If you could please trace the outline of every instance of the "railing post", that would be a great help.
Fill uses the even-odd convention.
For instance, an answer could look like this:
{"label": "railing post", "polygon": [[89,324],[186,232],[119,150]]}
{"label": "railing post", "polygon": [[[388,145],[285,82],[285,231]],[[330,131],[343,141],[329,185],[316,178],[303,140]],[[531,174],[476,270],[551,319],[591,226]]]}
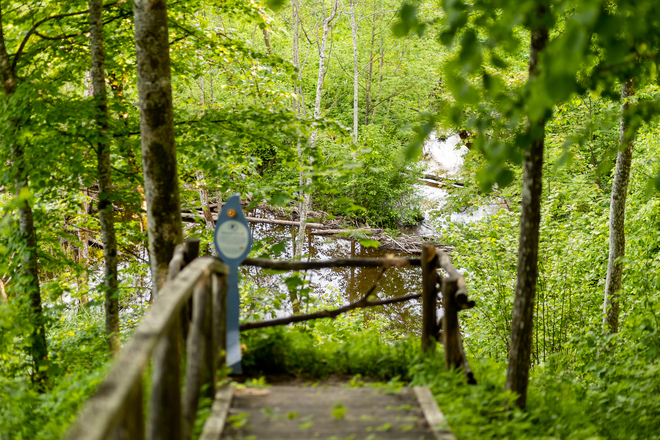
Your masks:
{"label": "railing post", "polygon": [[456,301],[457,281],[455,277],[446,278],[442,277],[442,284],[443,304],[444,314],[442,321],[442,340],[444,347],[446,369],[461,368],[463,361],[460,344],[460,338],[458,316],[458,309]]}
{"label": "railing post", "polygon": [[436,342],[435,337],[437,333],[436,328],[436,300],[437,292],[436,287],[437,277],[436,273],[437,259],[435,246],[431,244],[424,244],[422,247],[421,261],[422,273],[422,306],[423,310],[422,323],[422,333],[421,348],[423,353],[432,353],[435,349]]}
{"label": "railing post", "polygon": [[135,384],[124,406],[123,413],[121,420],[110,435],[109,440],[145,440],[145,432],[143,406],[143,386],[141,377]]}
{"label": "railing post", "polygon": [[213,334],[211,322],[212,309],[211,296],[211,278],[207,276],[200,280],[193,292],[193,315],[187,341],[186,378],[182,402],[183,412],[183,440],[191,440],[199,401],[201,388],[204,383],[212,382],[210,375],[209,361],[212,357],[212,347],[209,341]]}
{"label": "railing post", "polygon": [[213,313],[213,330],[214,336],[213,351],[216,362],[216,368],[222,368],[225,366],[226,346],[226,316],[227,294],[227,277],[223,275],[213,274],[212,279]]}
{"label": "railing post", "polygon": [[[180,318],[174,318],[170,324],[166,334],[158,344],[153,356],[151,389],[147,428],[147,440],[177,440],[181,438],[182,432],[182,423],[180,378],[181,358],[181,331]],[[187,263],[186,250],[186,244],[180,244],[176,248],[168,269],[168,281],[172,281]]]}

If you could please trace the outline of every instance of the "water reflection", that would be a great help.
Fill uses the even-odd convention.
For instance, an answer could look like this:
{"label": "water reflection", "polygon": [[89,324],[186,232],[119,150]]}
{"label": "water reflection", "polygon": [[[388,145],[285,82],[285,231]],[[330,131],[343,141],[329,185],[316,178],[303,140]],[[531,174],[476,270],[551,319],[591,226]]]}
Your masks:
{"label": "water reflection", "polygon": [[[311,281],[312,296],[321,296],[331,289],[338,291],[345,304],[358,300],[368,291],[375,281],[381,270],[376,268],[325,268],[306,272],[306,279]],[[354,241],[317,236],[307,233],[303,251],[304,260],[321,260],[341,258],[383,258],[388,251],[364,247]],[[421,270],[418,266],[406,268],[390,268],[381,279],[375,294],[379,299],[389,298],[421,292]],[[417,333],[421,314],[421,305],[417,300],[402,303],[378,307],[364,312],[370,315],[377,313],[383,314],[393,327],[405,333]],[[281,260],[292,260],[294,250],[294,239],[298,227],[252,223],[253,238],[271,244],[285,241],[285,250],[275,258]],[[280,275],[275,275],[256,267],[242,267],[241,272],[244,277],[249,277],[257,287],[264,288],[270,292],[288,295],[288,290]],[[264,218],[269,216],[256,210],[249,215]],[[413,256],[403,253],[394,253],[395,257],[408,258]],[[292,312],[290,303],[281,315],[287,315]],[[291,272],[283,274],[288,277]]]}

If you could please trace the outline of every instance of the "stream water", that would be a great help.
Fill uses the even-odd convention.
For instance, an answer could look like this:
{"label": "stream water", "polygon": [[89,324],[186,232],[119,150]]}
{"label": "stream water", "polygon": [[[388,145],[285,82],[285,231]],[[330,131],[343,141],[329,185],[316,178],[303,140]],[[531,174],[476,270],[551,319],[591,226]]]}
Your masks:
{"label": "stream water", "polygon": [[[305,277],[311,282],[312,296],[322,296],[330,290],[336,290],[345,303],[357,300],[366,293],[375,281],[380,269],[366,268],[337,268],[310,271]],[[419,226],[402,230],[405,234],[435,237],[439,235],[437,231],[446,226],[446,222],[464,222],[477,220],[488,214],[486,210],[452,214],[448,220],[436,220],[436,215],[450,196],[449,192],[430,179],[414,186],[421,199],[421,207],[425,217]],[[424,145],[424,159],[427,165],[426,173],[449,178],[456,176],[463,164],[463,157],[468,151],[457,134],[440,140],[434,131]],[[357,243],[345,239],[316,236],[308,233],[302,254],[311,260],[358,257],[383,258],[388,251],[364,247]],[[389,268],[380,281],[376,294],[381,299],[421,292],[421,268]],[[382,313],[395,328],[407,333],[417,331],[421,307],[418,302],[412,301],[382,307],[367,313]],[[293,245],[297,227],[266,224],[252,224],[253,237],[257,240],[264,240],[269,243],[286,242],[285,250],[277,259],[288,260],[293,257]],[[287,294],[288,290],[281,275],[275,275],[254,267],[242,267],[243,276],[252,280],[257,288],[262,288]],[[249,214],[258,217],[268,217],[265,213],[255,210]],[[398,257],[412,257],[403,253],[394,253]],[[282,314],[290,314],[290,310],[283,310]]]}

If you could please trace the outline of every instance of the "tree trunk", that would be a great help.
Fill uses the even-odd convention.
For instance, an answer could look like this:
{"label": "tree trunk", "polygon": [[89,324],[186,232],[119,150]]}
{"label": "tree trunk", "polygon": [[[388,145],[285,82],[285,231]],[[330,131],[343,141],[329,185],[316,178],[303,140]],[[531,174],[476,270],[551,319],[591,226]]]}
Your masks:
{"label": "tree trunk", "polygon": [[626,132],[629,128],[624,115],[631,105],[628,98],[634,96],[633,80],[629,79],[622,86],[621,96],[622,100],[622,114],[620,124],[619,149],[617,156],[616,167],[611,196],[609,230],[609,252],[603,311],[603,327],[607,326],[610,333],[618,332],[619,310],[619,291],[621,287],[623,265],[619,260],[625,256],[625,209],[634,142],[634,136],[626,137]]}
{"label": "tree trunk", "polygon": [[214,229],[214,223],[209,204],[207,191],[205,187],[205,179],[203,171],[199,170],[196,173],[196,177],[198,184],[198,192],[199,194],[201,207],[203,212],[206,223],[206,227],[210,229]]}
{"label": "tree trunk", "polygon": [[263,31],[264,41],[269,55],[273,55],[273,50],[272,48],[269,34],[270,32],[267,28],[263,28],[262,31]]}
{"label": "tree trunk", "polygon": [[369,55],[368,67],[366,83],[365,104],[365,125],[369,125],[370,121],[371,106],[372,98],[371,94],[373,75],[373,54],[375,41],[376,27],[376,15],[373,17],[372,24],[371,41]]}
{"label": "tree trunk", "polygon": [[[314,119],[319,118],[320,114],[322,95],[322,91],[325,75],[325,70],[326,52],[328,36],[333,27],[338,12],[339,0],[336,0],[331,13],[328,17],[323,20],[323,27],[321,43],[319,50],[319,66],[316,90],[314,112]],[[293,258],[301,255],[305,236],[305,224],[307,220],[307,213],[311,206],[312,201],[310,192],[303,192],[300,208],[300,226],[297,238],[298,246],[295,247],[299,254]],[[318,135],[318,129],[314,126],[310,140],[310,148],[315,148]],[[306,184],[311,187],[312,180],[308,176]],[[308,162],[313,163],[313,158],[310,157]]]}
{"label": "tree trunk", "polygon": [[0,279],[0,303],[7,303],[8,301],[8,299],[5,288],[5,284],[1,277]]}
{"label": "tree trunk", "polygon": [[[351,0],[351,26],[352,32],[353,54],[354,63],[353,82],[354,93],[353,114],[353,143],[357,148],[358,140],[358,108],[359,86],[358,81],[359,77],[358,54],[357,37],[358,39],[358,26],[355,13],[355,4],[357,0]],[[354,158],[355,160],[355,153]]]}
{"label": "tree trunk", "polygon": [[[88,294],[88,274],[87,269],[89,265],[89,248],[88,233],[86,228],[79,228],[79,241],[81,242],[81,246],[79,250],[79,263],[82,263],[85,268],[81,278],[78,281],[79,289],[79,293],[81,304],[85,304],[89,301]],[[83,194],[83,199],[81,213],[84,216],[88,215],[89,211],[88,189],[84,188],[82,192]]]}
{"label": "tree trunk", "polygon": [[[541,215],[540,206],[542,191],[542,179],[545,120],[528,122],[528,133],[540,133],[540,137],[533,139],[529,148],[524,154],[523,165],[523,180],[516,290],[512,318],[511,344],[505,389],[513,391],[519,395],[515,403],[521,408],[525,407],[530,364],[533,332],[533,319],[538,269],[539,228]],[[533,81],[539,74],[537,66],[540,53],[545,49],[548,38],[548,30],[542,27],[531,31],[531,38],[529,73],[529,81]],[[539,18],[548,13],[545,7],[540,6],[537,11]]]}
{"label": "tree trunk", "polygon": [[102,28],[103,24],[102,20],[103,0],[90,0],[89,4],[90,18],[90,46],[92,66],[91,72],[93,92],[96,108],[96,122],[98,130],[98,137],[96,141],[97,167],[99,186],[99,218],[101,229],[105,267],[104,276],[104,284],[106,327],[109,347],[112,353],[117,353],[121,347],[119,336],[119,295],[117,271],[117,245],[114,227],[112,199],[112,181],[110,155],[110,140],[108,131],[108,120],[107,101],[105,81],[105,61]]}
{"label": "tree trunk", "polygon": [[168,26],[166,0],[134,0],[135,33],[139,97],[141,145],[145,191],[147,204],[148,230],[151,267],[155,297],[167,278],[168,264],[171,259],[176,245],[182,242],[182,226],[180,214],[180,202],[174,134]]}
{"label": "tree trunk", "polygon": [[[45,391],[48,374],[48,351],[45,333],[45,321],[42,308],[40,290],[38,269],[37,240],[32,210],[27,200],[23,199],[18,205],[19,221],[19,230],[22,238],[25,242],[22,263],[24,277],[23,290],[28,296],[30,313],[29,318],[33,328],[32,332],[29,338],[30,352],[33,362],[33,372],[31,378],[40,393]],[[15,93],[17,87],[15,74],[8,55],[5,43],[2,22],[2,9],[0,3],[0,78],[2,82],[5,99]],[[15,178],[16,193],[19,198],[22,191],[28,189],[28,178],[26,170],[24,152],[19,144],[10,144],[12,166]],[[16,130],[18,129],[16,121],[11,121],[11,125]]]}

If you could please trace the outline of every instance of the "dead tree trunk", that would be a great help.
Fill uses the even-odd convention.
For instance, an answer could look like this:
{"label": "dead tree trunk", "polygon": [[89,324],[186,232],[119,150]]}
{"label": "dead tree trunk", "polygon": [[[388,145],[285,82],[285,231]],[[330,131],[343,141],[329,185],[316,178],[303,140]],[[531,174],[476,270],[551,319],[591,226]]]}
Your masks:
{"label": "dead tree trunk", "polygon": [[[331,14],[323,20],[323,24],[321,42],[319,49],[319,66],[316,90],[314,112],[313,114],[315,119],[320,117],[323,83],[324,85],[326,54],[328,36],[335,23],[335,20],[338,15],[339,0],[335,0]],[[297,250],[301,252],[305,236],[305,225],[307,218],[307,213],[311,206],[311,195],[308,191],[303,193],[300,209],[300,227],[296,241],[298,242]],[[315,148],[318,135],[318,129],[314,126],[310,140],[310,148]],[[311,177],[307,177],[306,186],[311,186]],[[309,163],[313,164],[313,158],[309,157]]]}
{"label": "dead tree trunk", "polygon": [[[534,305],[538,272],[537,266],[539,241],[540,209],[542,190],[542,180],[545,120],[528,122],[528,133],[541,133],[533,139],[529,148],[524,154],[522,199],[516,287],[512,321],[511,341],[505,389],[513,391],[519,395],[515,403],[521,408],[525,408],[532,346]],[[545,48],[548,40],[547,28],[541,27],[532,30],[529,69],[529,80],[533,81],[539,75],[538,62],[539,56]],[[549,12],[544,6],[539,6],[536,13],[541,17]]]}
{"label": "dead tree trunk", "polygon": [[634,143],[634,138],[630,133],[626,133],[629,129],[625,114],[631,105],[628,99],[634,95],[633,80],[629,79],[622,86],[621,96],[622,100],[622,112],[620,124],[619,151],[617,155],[616,168],[613,183],[611,197],[609,227],[609,252],[603,311],[603,327],[607,326],[610,333],[618,332],[619,310],[619,292],[621,286],[623,266],[620,260],[625,254],[625,208]]}
{"label": "dead tree trunk", "polygon": [[139,97],[141,145],[145,191],[147,204],[148,229],[151,269],[155,295],[167,279],[168,264],[171,259],[175,248],[182,240],[182,226],[180,214],[180,202],[173,119],[171,77],[166,0],[134,0],[135,33]]}
{"label": "dead tree trunk", "polygon": [[206,227],[210,229],[214,229],[214,221],[210,209],[208,197],[208,193],[205,186],[205,179],[204,174],[202,170],[198,170],[196,173],[196,177],[198,184],[198,192],[199,194],[201,207],[203,212],[206,223]]}
{"label": "dead tree trunk", "polygon": [[102,20],[103,0],[90,0],[89,6],[90,16],[90,47],[92,63],[91,71],[93,91],[96,108],[95,118],[98,131],[98,136],[96,140],[97,166],[99,185],[99,217],[101,228],[105,266],[104,285],[106,325],[106,330],[110,352],[117,353],[121,347],[119,336],[119,294],[117,272],[117,245],[114,227],[112,200],[112,182],[110,156],[110,144],[108,130],[108,117],[104,67],[105,63],[102,28],[103,24]]}
{"label": "dead tree trunk", "polygon": [[358,48],[357,44],[358,40],[358,24],[356,19],[355,6],[356,0],[351,0],[351,26],[352,32],[353,54],[354,61],[353,84],[354,99],[353,108],[353,143],[357,148],[358,140],[358,111],[359,85],[358,81],[359,77],[358,54]]}
{"label": "dead tree trunk", "polygon": [[[27,199],[18,197],[19,229],[22,238],[25,242],[22,259],[23,274],[26,281],[22,289],[28,297],[29,309],[29,318],[33,328],[32,332],[29,338],[30,352],[33,362],[33,372],[31,378],[37,389],[41,392],[45,391],[48,374],[48,351],[45,333],[45,321],[42,309],[38,271],[37,240],[32,211]],[[0,4],[0,78],[2,82],[6,106],[7,104],[6,98],[15,93],[17,85],[15,73],[9,58],[5,43],[2,22],[2,9]],[[22,191],[28,189],[28,178],[24,153],[21,145],[13,141],[10,146],[12,166],[17,196],[20,196]],[[17,121],[11,121],[9,130],[19,130]]]}

